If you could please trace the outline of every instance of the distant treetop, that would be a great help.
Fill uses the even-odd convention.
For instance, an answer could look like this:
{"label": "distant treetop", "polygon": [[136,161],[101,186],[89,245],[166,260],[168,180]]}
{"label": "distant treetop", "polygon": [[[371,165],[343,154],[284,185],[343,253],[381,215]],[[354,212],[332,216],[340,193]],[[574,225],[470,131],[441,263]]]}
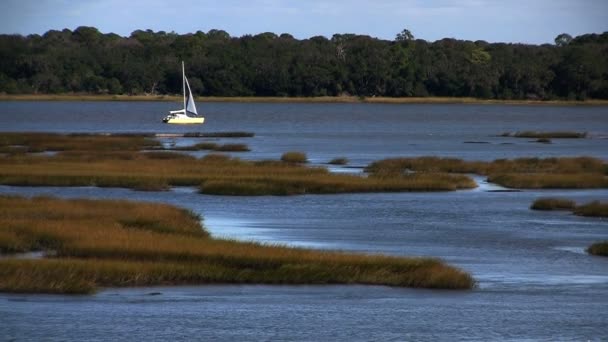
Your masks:
{"label": "distant treetop", "polygon": [[395,41],[407,41],[414,40],[414,35],[407,29],[405,29],[396,35]]}
{"label": "distant treetop", "polygon": [[568,45],[573,40],[572,36],[566,33],[562,33],[555,38],[555,45],[560,46],[560,47]]}

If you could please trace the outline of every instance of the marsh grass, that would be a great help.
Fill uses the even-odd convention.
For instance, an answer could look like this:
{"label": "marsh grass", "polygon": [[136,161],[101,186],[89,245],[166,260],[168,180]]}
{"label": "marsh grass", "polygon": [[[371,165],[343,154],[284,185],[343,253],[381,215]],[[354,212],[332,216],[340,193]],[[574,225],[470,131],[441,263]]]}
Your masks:
{"label": "marsh grass", "polygon": [[141,135],[107,135],[85,134],[72,134],[68,135],[48,133],[21,133],[5,132],[0,134],[0,150],[5,151],[13,149],[28,153],[50,151],[82,151],[86,150],[103,151],[137,151],[145,149],[152,149],[161,147],[161,143],[149,137]]}
{"label": "marsh grass", "polygon": [[608,167],[603,161],[595,158],[587,157],[541,158],[520,158],[511,160],[501,159],[490,162],[480,161],[468,161],[452,158],[426,157],[416,158],[397,158],[381,160],[370,164],[366,169],[370,174],[381,177],[388,177],[413,172],[473,173],[488,176],[488,181],[512,188],[604,188],[608,187],[608,179],[606,175]]}
{"label": "marsh grass", "polygon": [[526,131],[519,132],[506,132],[500,135],[504,137],[527,138],[550,139],[552,138],[561,139],[579,139],[587,137],[587,132],[558,131],[550,132]]}
{"label": "marsh grass", "polygon": [[591,173],[605,174],[608,170],[608,166],[600,159],[589,157],[536,158],[498,159],[492,162],[478,161],[465,161],[461,159],[454,158],[450,158],[428,157],[404,158],[395,158],[378,161],[371,164],[365,169],[369,172],[379,174],[385,173],[389,174],[402,172],[408,169],[413,171],[436,172],[473,173],[484,175],[500,173],[560,173],[564,174]]}
{"label": "marsh grass", "polygon": [[573,210],[576,205],[574,201],[568,199],[560,198],[540,198],[535,200],[531,206],[531,209],[536,210]]}
{"label": "marsh grass", "polygon": [[184,133],[182,137],[190,137],[211,138],[247,138],[256,136],[253,132],[235,131],[228,131],[226,132],[196,132]]}
{"label": "marsh grass", "polygon": [[494,183],[511,188],[534,189],[583,189],[604,188],[608,188],[608,179],[605,175],[589,173],[573,174],[532,173],[528,174],[524,173],[511,173],[509,174],[497,174],[488,176],[488,181]]}
{"label": "marsh grass", "polygon": [[223,152],[246,152],[250,151],[250,150],[246,144],[236,144],[232,143],[234,144],[224,144],[219,146],[216,150],[216,151]]}
{"label": "marsh grass", "polygon": [[0,259],[0,290],[13,292],[90,293],[100,286],[131,286],[221,283],[308,284],[368,284],[415,287],[457,289],[471,288],[475,283],[469,274],[435,259],[423,258],[404,258],[310,250],[232,241],[211,238],[200,224],[200,218],[190,212],[163,204],[102,200],[63,200],[46,197],[29,199],[12,196],[0,196],[0,248],[5,252],[40,250],[54,250],[56,257],[50,259],[32,260]]}
{"label": "marsh grass", "polygon": [[[513,188],[608,188],[608,166],[601,160],[588,157],[566,158],[523,158],[488,162],[432,157],[386,159],[372,163],[366,169],[370,177],[333,174],[322,168],[300,165],[308,159],[303,152],[287,152],[282,157],[282,162],[270,161],[254,162],[213,154],[198,159],[187,155],[163,150],[157,141],[140,135],[110,136],[88,135],[22,134],[0,133],[0,145],[6,147],[33,148],[41,150],[59,149],[55,155],[33,155],[25,153],[7,153],[0,161],[0,184],[34,186],[80,186],[123,187],[149,191],[165,190],[173,186],[198,186],[202,193],[240,195],[277,195],[323,193],[398,191],[441,191],[473,188],[477,185],[463,173],[474,173],[488,176],[489,181]],[[218,145],[206,142],[195,146],[223,151],[247,150],[244,144]]]}
{"label": "marsh grass", "polygon": [[580,216],[601,217],[608,217],[608,203],[598,201],[594,201],[589,203],[578,206],[574,208],[573,213]]}
{"label": "marsh grass", "polygon": [[590,254],[598,256],[602,256],[607,257],[608,255],[608,241],[601,241],[603,242],[598,242],[593,244],[587,248],[587,252]]}
{"label": "marsh grass", "polygon": [[475,181],[464,175],[451,175],[443,173],[424,173],[412,175],[395,175],[387,177],[348,175],[331,173],[327,169],[318,167],[309,167],[295,163],[272,161],[245,161],[225,155],[211,154],[199,159],[173,152],[157,151],[141,153],[135,151],[98,153],[93,151],[69,151],[50,156],[17,155],[0,159],[0,183],[5,185],[26,186],[82,186],[121,187],[152,191],[168,189],[172,186],[199,186],[202,193],[221,195],[270,195],[323,194],[357,192],[426,191],[446,191],[471,188],[476,186]]}
{"label": "marsh grass", "polygon": [[306,154],[302,152],[292,151],[288,152],[285,152],[281,157],[281,161],[289,163],[307,163],[308,161]]}
{"label": "marsh grass", "polygon": [[250,150],[246,144],[239,144],[241,143],[236,144],[232,143],[233,144],[224,144],[222,145],[211,142],[203,142],[190,146],[185,146],[173,147],[166,150],[187,151],[197,151],[206,150],[224,152],[246,152]]}
{"label": "marsh grass", "polygon": [[449,191],[474,188],[476,185],[474,181],[468,177],[463,175],[437,174],[423,174],[407,175],[390,178],[378,178],[374,177],[366,178],[360,176],[331,174],[324,172],[316,175],[244,176],[237,178],[212,179],[203,183],[200,189],[201,193],[219,195],[244,195],[248,196],[259,195],[292,195],[315,194],[358,193],[365,192],[394,192],[417,191]]}
{"label": "marsh grass", "polygon": [[349,162],[347,158],[343,157],[337,157],[339,158],[335,158],[329,161],[328,164],[335,165],[345,165]]}
{"label": "marsh grass", "polygon": [[[187,160],[192,161],[197,159],[192,156],[187,154],[171,152],[163,151],[149,151],[145,152],[146,159],[161,160]],[[139,158],[139,154],[132,154],[130,158],[126,160],[134,160]]]}
{"label": "marsh grass", "polygon": [[194,145],[188,146],[179,146],[173,147],[167,150],[184,151],[189,151],[210,150],[215,150],[220,146],[216,143],[210,142],[202,142]]}
{"label": "marsh grass", "polygon": [[[99,154],[110,153],[122,153],[146,150],[163,150],[161,143],[154,139],[155,135],[146,133],[89,134],[85,133],[67,134],[41,133],[19,133],[8,132],[0,134],[0,153],[16,154],[45,152],[50,151],[72,151],[76,152],[93,151]],[[239,152],[245,152],[250,150],[246,144],[218,144],[211,142],[203,142],[190,146],[175,147],[165,150],[184,151],[192,151],[205,150]],[[253,133],[241,132],[217,132],[215,133],[187,133],[182,136],[192,135],[198,137],[245,137],[253,136]]]}
{"label": "marsh grass", "polygon": [[573,212],[573,214],[580,216],[599,217],[608,217],[608,203],[604,203],[599,201],[594,201],[582,205],[578,205],[572,200],[561,198],[539,198],[533,202],[530,209],[539,210],[569,210]]}

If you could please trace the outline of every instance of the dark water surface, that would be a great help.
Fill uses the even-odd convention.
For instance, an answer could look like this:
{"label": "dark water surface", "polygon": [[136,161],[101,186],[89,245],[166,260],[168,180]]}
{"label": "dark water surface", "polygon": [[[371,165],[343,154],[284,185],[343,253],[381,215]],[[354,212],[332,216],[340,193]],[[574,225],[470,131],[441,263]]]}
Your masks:
{"label": "dark water surface", "polygon": [[[473,291],[433,291],[371,286],[214,286],[106,289],[93,296],[61,296],[0,294],[0,340],[159,340],[182,339],[219,340],[483,340],[605,340],[608,332],[608,259],[586,255],[584,249],[592,242],[608,239],[608,220],[578,217],[564,212],[540,212],[528,210],[530,203],[539,196],[565,196],[580,202],[608,199],[608,190],[492,192],[493,186],[478,178],[480,189],[441,193],[314,195],[287,197],[231,197],[199,195],[191,188],[178,188],[168,192],[140,192],[123,189],[28,187],[0,186],[0,192],[30,196],[44,194],[66,197],[115,198],[163,202],[186,207],[204,216],[207,228],[216,236],[301,246],[398,255],[437,256],[472,273],[479,283]],[[528,106],[305,104],[205,104],[208,123],[195,129],[205,131],[255,131],[255,138],[239,139],[254,149],[243,158],[275,158],[289,149],[306,151],[315,162],[343,155],[361,165],[383,157],[434,154],[475,159],[491,159],[519,156],[591,155],[608,160],[608,119],[606,107],[532,107]],[[121,132],[148,131],[152,132],[193,131],[193,127],[167,126],[156,122],[173,105],[166,103],[46,103],[0,102],[0,131]],[[554,141],[553,145],[541,145],[517,139],[492,136],[507,130],[588,130],[592,139]],[[490,144],[467,144],[463,141],[486,141]]]}

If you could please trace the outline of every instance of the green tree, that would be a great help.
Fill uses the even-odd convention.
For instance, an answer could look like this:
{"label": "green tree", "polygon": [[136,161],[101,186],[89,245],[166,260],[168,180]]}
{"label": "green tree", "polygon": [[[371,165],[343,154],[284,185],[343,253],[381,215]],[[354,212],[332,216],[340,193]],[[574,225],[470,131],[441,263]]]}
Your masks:
{"label": "green tree", "polygon": [[407,29],[405,29],[396,35],[395,41],[401,42],[404,41],[409,41],[414,40],[414,35]]}
{"label": "green tree", "polygon": [[224,96],[318,96],[322,95],[395,96],[472,96],[486,98],[540,99],[565,98],[577,99],[592,98],[608,98],[608,32],[600,34],[587,34],[573,38],[566,34],[556,37],[556,45],[537,45],[476,42],[448,39],[429,42],[414,38],[409,30],[404,30],[392,41],[352,34],[336,34],[330,39],[320,36],[299,40],[286,33],[279,35],[270,32],[233,38],[226,31],[214,30],[179,35],[173,32],[136,30],[127,38],[112,33],[104,34],[93,27],[82,27],[73,30],[51,30],[42,35],[0,35],[0,93],[52,93],[63,92],[177,94],[182,92],[181,64],[184,59],[193,91],[201,95]]}
{"label": "green tree", "polygon": [[572,36],[566,33],[562,33],[555,38],[555,45],[562,47],[568,45],[573,40]]}

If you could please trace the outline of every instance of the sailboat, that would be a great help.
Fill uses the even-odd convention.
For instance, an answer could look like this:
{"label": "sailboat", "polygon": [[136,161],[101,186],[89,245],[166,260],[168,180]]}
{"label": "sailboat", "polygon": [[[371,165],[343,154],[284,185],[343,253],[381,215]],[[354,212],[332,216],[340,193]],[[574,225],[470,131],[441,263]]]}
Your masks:
{"label": "sailboat", "polygon": [[182,61],[183,89],[183,94],[184,98],[183,102],[184,106],[184,109],[174,111],[170,111],[168,115],[162,120],[164,123],[177,124],[202,124],[204,121],[204,117],[198,115],[197,109],[192,94],[189,83],[185,75],[184,61]]}

